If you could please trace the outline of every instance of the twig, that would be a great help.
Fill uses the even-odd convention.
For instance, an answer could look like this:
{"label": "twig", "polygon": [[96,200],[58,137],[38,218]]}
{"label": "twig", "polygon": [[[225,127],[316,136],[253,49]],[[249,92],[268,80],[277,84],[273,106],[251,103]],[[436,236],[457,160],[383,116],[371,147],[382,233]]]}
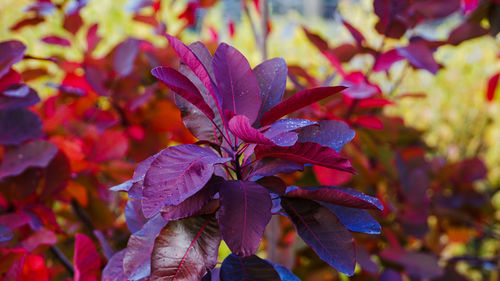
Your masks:
{"label": "twig", "polygon": [[95,228],[92,222],[88,216],[79,204],[75,199],[72,199],[71,201],[71,205],[75,213],[80,220],[81,220],[92,234],[95,229]]}
{"label": "twig", "polygon": [[61,262],[68,272],[72,275],[74,275],[74,268],[71,262],[62,252],[56,245],[53,245],[49,247],[51,251],[57,259]]}

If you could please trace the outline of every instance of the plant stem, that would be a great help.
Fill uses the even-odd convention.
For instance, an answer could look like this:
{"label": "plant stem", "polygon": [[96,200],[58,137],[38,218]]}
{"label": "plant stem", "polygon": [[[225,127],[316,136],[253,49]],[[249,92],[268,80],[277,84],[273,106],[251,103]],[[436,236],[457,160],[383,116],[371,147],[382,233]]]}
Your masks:
{"label": "plant stem", "polygon": [[68,272],[72,275],[74,275],[74,268],[71,262],[62,252],[56,245],[53,245],[49,247],[51,251],[57,259],[61,262]]}

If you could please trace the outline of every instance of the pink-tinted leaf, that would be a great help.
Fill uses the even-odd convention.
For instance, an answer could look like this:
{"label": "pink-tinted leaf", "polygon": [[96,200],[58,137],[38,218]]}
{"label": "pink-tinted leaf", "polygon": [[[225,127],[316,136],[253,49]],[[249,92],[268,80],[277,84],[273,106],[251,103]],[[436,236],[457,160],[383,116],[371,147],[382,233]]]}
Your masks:
{"label": "pink-tinted leaf", "polygon": [[92,241],[86,236],[82,234],[76,234],[75,239],[75,251],[73,261],[75,270],[74,279],[76,281],[95,281],[99,280],[98,278],[100,270],[100,258],[98,253]]}
{"label": "pink-tinted leaf", "polygon": [[161,213],[164,219],[168,221],[172,220],[176,220],[185,218],[199,214],[209,202],[211,202],[212,198],[219,190],[220,186],[224,181],[222,177],[213,176],[211,180],[200,190],[196,193],[188,198],[178,205],[174,206],[165,206],[161,209]]}
{"label": "pink-tinted leaf", "polygon": [[287,197],[305,198],[306,199],[319,201],[348,207],[366,209],[376,209],[383,210],[383,206],[377,198],[366,195],[363,193],[354,189],[348,188],[342,188],[330,186],[321,186],[317,187],[305,187],[293,189],[286,194]]}
{"label": "pink-tinted leaf", "polygon": [[236,49],[222,42],[217,49],[214,55],[213,62],[213,69],[219,91],[222,97],[222,106],[223,110],[227,110],[239,115],[245,115],[249,120],[252,125],[257,118],[262,103],[259,85],[255,75],[245,57]]}
{"label": "pink-tinted leaf", "polygon": [[87,52],[92,53],[95,48],[102,38],[98,34],[98,24],[96,23],[89,28],[86,35],[87,47]]}
{"label": "pink-tinted leaf", "polygon": [[269,145],[274,145],[274,143],[258,130],[252,127],[249,120],[247,116],[241,115],[235,115],[229,122],[229,129],[235,136],[248,143],[264,144]]}
{"label": "pink-tinted leaf", "polygon": [[399,48],[397,49],[400,55],[406,58],[410,64],[416,68],[420,69],[424,69],[428,71],[433,74],[436,74],[439,69],[439,64],[435,60],[432,52],[427,46],[424,41],[419,41],[415,42],[411,42],[408,46]]}
{"label": "pink-tinted leaf", "polygon": [[392,49],[390,50],[380,54],[378,58],[376,59],[375,64],[373,68],[373,71],[377,72],[382,71],[388,71],[393,64],[405,58],[401,55],[400,55],[398,50],[396,49]]}
{"label": "pink-tinted leaf", "polygon": [[152,218],[138,231],[131,235],[128,241],[125,255],[123,259],[123,266],[124,272],[128,279],[129,280],[141,280],[149,276],[151,272],[151,254],[153,251],[155,240],[167,223],[159,214]]}
{"label": "pink-tinted leaf", "polygon": [[119,76],[123,77],[129,75],[132,71],[134,67],[134,63],[139,51],[139,47],[140,41],[134,38],[128,38],[117,46],[115,50],[113,61],[113,67],[115,71]]}
{"label": "pink-tinted leaf", "polygon": [[281,101],[286,87],[287,71],[287,66],[285,60],[281,58],[275,58],[264,61],[253,69],[258,82],[262,99],[262,104],[260,108],[256,124],[260,124],[260,119],[262,115]]}
{"label": "pink-tinted leaf", "polygon": [[12,239],[13,237],[13,233],[7,226],[2,223],[0,223],[0,242],[8,241]]}
{"label": "pink-tinted leaf", "polygon": [[326,207],[335,214],[335,215],[341,222],[345,227],[352,231],[370,234],[380,234],[381,228],[380,224],[365,210],[354,208],[346,207],[328,203],[319,203]]}
{"label": "pink-tinted leaf", "polygon": [[329,147],[338,152],[340,152],[343,146],[354,138],[355,134],[355,131],[350,129],[348,125],[342,121],[332,120],[323,120],[318,122],[319,126],[309,126],[302,129],[298,132],[299,136],[298,142],[312,142],[316,143]]}
{"label": "pink-tinted leaf", "polygon": [[57,239],[56,235],[53,231],[46,229],[41,229],[26,239],[22,241],[21,245],[24,248],[29,252],[32,252],[38,248],[38,246],[43,245],[52,245],[56,243],[57,243]]}
{"label": "pink-tinted leaf", "polygon": [[26,50],[26,46],[20,42],[15,40],[5,41],[0,43],[0,78],[9,72],[10,67],[14,64],[18,62],[23,58],[25,50]]}
{"label": "pink-tinted leaf", "polygon": [[254,255],[246,257],[242,257],[232,254],[224,259],[220,271],[220,276],[221,280],[228,281],[246,280],[261,281],[273,281],[288,280],[286,279],[281,279],[278,273],[271,263]]}
{"label": "pink-tinted leaf", "polygon": [[147,223],[147,219],[143,216],[141,202],[140,200],[129,200],[126,205],[125,207],[125,211],[124,212],[127,226],[132,234],[138,231]]}
{"label": "pink-tinted leaf", "polygon": [[215,115],[213,111],[205,101],[201,94],[197,88],[189,79],[179,72],[172,68],[168,67],[157,67],[152,70],[152,75],[158,79],[173,91],[194,105],[204,113],[209,119],[214,119]]}
{"label": "pink-tinted leaf", "polygon": [[281,159],[265,158],[260,160],[256,166],[253,172],[253,176],[273,176],[279,173],[292,173],[298,171],[304,171],[304,165],[302,164],[287,160]]}
{"label": "pink-tinted leaf", "polygon": [[214,165],[224,163],[231,160],[230,158],[222,158],[216,155],[212,150],[194,145],[189,144],[170,147],[162,151],[154,161],[145,176],[142,202],[144,215],[147,217],[151,217],[157,213],[165,205],[169,206],[173,205],[177,205],[200,190],[210,179],[214,171]]}
{"label": "pink-tinted leaf", "polygon": [[6,226],[11,230],[15,230],[17,228],[25,225],[31,222],[31,218],[25,213],[18,212],[16,213],[12,213],[0,215],[0,223]]}
{"label": "pink-tinted leaf", "polygon": [[40,101],[40,99],[37,93],[26,85],[22,84],[18,84],[5,90],[0,96],[0,110],[16,109],[21,108],[32,106]]}
{"label": "pink-tinted leaf", "polygon": [[430,279],[438,277],[444,273],[444,270],[438,264],[438,259],[434,256],[430,254],[426,253],[418,252],[411,252],[398,248],[387,248],[380,253],[380,257],[389,261],[400,265],[404,267],[406,271],[410,276],[420,279]]}
{"label": "pink-tinted leaf", "polygon": [[66,39],[55,35],[50,35],[52,36],[47,36],[42,38],[41,41],[48,44],[57,45],[66,47],[71,46],[71,42],[70,41]]}
{"label": "pink-tinted leaf", "polygon": [[344,95],[354,99],[361,99],[368,98],[379,93],[380,93],[380,89],[375,85],[369,82],[365,76],[362,72],[353,72],[345,76],[342,84],[348,87],[343,93]]}
{"label": "pink-tinted leaf", "polygon": [[19,146],[10,148],[5,151],[4,157],[0,166],[0,179],[9,176],[15,176],[20,174],[29,167],[46,167],[57,153],[58,149],[55,145],[49,142],[41,140],[30,142]]}
{"label": "pink-tinted leaf", "polygon": [[321,87],[305,90],[297,93],[288,99],[278,104],[262,115],[261,123],[264,126],[270,124],[284,116],[306,106],[323,99],[332,95],[340,92],[347,88],[342,86],[338,86],[334,87]]}
{"label": "pink-tinted leaf", "polygon": [[126,251],[125,249],[114,254],[108,262],[102,272],[102,281],[119,281],[126,280],[126,277],[123,270],[123,261]]}
{"label": "pink-tinted leaf", "polygon": [[364,37],[359,30],[358,30],[353,26],[349,23],[343,19],[342,20],[343,25],[348,29],[348,30],[356,41],[358,45],[361,45],[365,39]]}
{"label": "pink-tinted leaf", "polygon": [[486,93],[486,97],[487,101],[491,102],[494,98],[495,94],[498,84],[500,76],[500,73],[498,73],[494,75],[488,80],[487,90]]}
{"label": "pink-tinted leaf", "polygon": [[474,22],[466,21],[452,30],[448,38],[448,43],[454,45],[458,45],[464,41],[465,41],[488,34],[488,30],[484,28],[479,24]]}
{"label": "pink-tinted leaf", "polygon": [[342,156],[332,149],[328,147],[324,147],[319,144],[308,142],[298,143],[290,147],[268,146],[258,146],[255,150],[258,159],[266,157],[273,157],[293,161],[302,164],[313,164],[354,173],[355,173],[348,159]]}
{"label": "pink-tinted leaf", "polygon": [[271,217],[271,210],[272,204],[269,192],[265,188],[254,182],[238,181],[228,181],[221,185],[219,193],[220,193],[221,206],[218,213],[218,219],[223,237],[229,248],[236,255],[245,257],[254,254],[260,244],[265,228]]}
{"label": "pink-tinted leaf", "polygon": [[292,222],[300,237],[313,248],[320,258],[341,272],[350,276],[354,273],[355,263],[355,253],[354,240],[352,236],[335,215],[326,208],[313,201],[297,198],[282,198],[281,205]]}
{"label": "pink-tinted leaf", "polygon": [[214,215],[204,215],[176,221],[171,221],[162,231],[156,240],[151,259],[151,280],[176,280],[181,281],[200,280],[205,274],[207,269],[213,269],[217,263],[218,251],[221,239],[218,225]]}

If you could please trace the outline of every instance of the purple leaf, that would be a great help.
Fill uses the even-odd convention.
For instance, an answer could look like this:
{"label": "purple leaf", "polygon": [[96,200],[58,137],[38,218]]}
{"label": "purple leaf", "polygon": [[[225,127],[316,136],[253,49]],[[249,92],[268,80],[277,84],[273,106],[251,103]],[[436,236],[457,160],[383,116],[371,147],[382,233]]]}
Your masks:
{"label": "purple leaf", "polygon": [[176,220],[186,218],[195,215],[199,214],[210,201],[212,198],[219,190],[220,185],[224,182],[224,179],[220,177],[214,176],[203,188],[193,195],[182,202],[178,205],[174,206],[165,206],[161,209],[161,213],[164,219],[168,221],[172,220]]}
{"label": "purple leaf", "polygon": [[319,144],[308,142],[298,143],[290,147],[270,146],[264,146],[260,145],[256,147],[255,152],[257,159],[261,159],[265,157],[271,157],[289,160],[302,164],[313,164],[348,172],[355,173],[348,159],[342,156],[332,149],[328,147],[324,147]]}
{"label": "purple leaf", "polygon": [[478,23],[467,21],[465,21],[450,32],[448,39],[448,43],[454,45],[458,45],[464,41],[465,41],[485,35],[488,33],[488,30],[484,28]]}
{"label": "purple leaf", "polygon": [[125,249],[114,254],[108,262],[102,272],[102,281],[120,281],[125,280],[127,279],[124,273],[123,266],[123,261],[126,251]]}
{"label": "purple leaf", "polygon": [[439,68],[439,64],[435,60],[432,51],[426,46],[425,42],[421,41],[411,42],[408,46],[404,47],[398,49],[399,54],[404,57],[408,60],[410,64],[419,69],[424,69],[428,71],[433,74],[436,74]]}
{"label": "purple leaf", "polygon": [[31,106],[39,102],[40,99],[37,93],[26,85],[22,84],[19,84],[12,87],[10,87],[1,94],[0,95],[0,110],[15,109],[27,107]]}
{"label": "purple leaf", "polygon": [[299,163],[293,162],[288,160],[280,159],[269,158],[265,158],[260,160],[256,166],[253,172],[253,176],[273,176],[279,173],[285,173],[289,174],[298,171],[304,171],[304,165]]}
{"label": "purple leaf", "polygon": [[346,88],[342,86],[338,86],[334,87],[321,87],[305,90],[297,93],[288,99],[278,104],[262,115],[261,124],[263,126],[270,124],[284,116],[306,106],[323,99],[332,95],[340,92]]}
{"label": "purple leaf", "polygon": [[162,151],[154,161],[145,176],[142,203],[143,210],[145,217],[151,217],[157,213],[165,205],[169,206],[173,205],[177,205],[200,190],[210,179],[214,171],[214,165],[224,163],[230,161],[230,158],[222,158],[217,155],[209,148],[205,148],[190,144],[170,147]]}
{"label": "purple leaf", "polygon": [[271,263],[254,255],[247,257],[240,257],[232,254],[227,257],[224,260],[221,267],[220,274],[221,280],[226,281],[238,281],[242,280],[263,281],[280,281],[282,280]]}
{"label": "purple leaf", "polygon": [[419,252],[412,252],[397,248],[385,248],[380,254],[380,258],[388,260],[391,262],[403,266],[406,270],[407,274],[414,278],[421,279],[430,279],[435,278],[441,276],[444,272],[443,268],[438,265],[438,259],[433,255],[425,253]]}
{"label": "purple leaf", "polygon": [[443,18],[448,16],[454,12],[460,10],[461,4],[461,0],[425,0],[419,1],[414,3],[410,8],[412,13],[417,13],[421,16],[427,19],[438,19]]}
{"label": "purple leaf", "polygon": [[341,206],[333,204],[325,203],[319,203],[326,207],[335,214],[345,227],[352,231],[370,234],[380,234],[381,228],[380,224],[374,219],[371,216],[366,210]]}
{"label": "purple leaf", "polygon": [[204,277],[203,277],[201,281],[221,281],[220,276],[220,267],[217,267],[212,270],[208,271],[207,272]]}
{"label": "purple leaf", "polygon": [[299,136],[298,142],[311,142],[320,144],[331,148],[337,152],[340,152],[343,146],[344,145],[353,139],[355,135],[355,131],[350,129],[348,125],[342,121],[332,120],[323,120],[318,122],[319,126],[310,126],[302,129],[298,132]]}
{"label": "purple leaf", "polygon": [[385,269],[380,276],[378,280],[379,281],[403,281],[403,279],[400,273],[394,270],[390,269]]}
{"label": "purple leaf", "polygon": [[12,239],[13,237],[13,232],[5,225],[1,223],[0,224],[0,242],[8,241]]}
{"label": "purple leaf", "polygon": [[15,176],[20,174],[29,167],[40,167],[42,168],[47,166],[57,153],[58,149],[55,145],[47,141],[38,140],[32,142],[26,143],[20,146],[6,149],[0,168],[0,179],[10,176]]}
{"label": "purple leaf", "polygon": [[275,176],[265,176],[267,177],[263,177],[257,181],[258,184],[267,188],[272,192],[276,194],[283,195],[285,194],[287,187],[286,183],[280,178]]}
{"label": "purple leaf", "polygon": [[252,127],[249,120],[246,116],[242,115],[235,115],[229,122],[229,129],[235,136],[248,143],[252,143],[270,145],[274,145],[274,143],[258,130]]}
{"label": "purple leaf", "polygon": [[379,265],[373,261],[370,255],[362,244],[357,244],[356,247],[356,260],[357,262],[363,270],[372,274],[376,274],[379,270]]}
{"label": "purple leaf", "polygon": [[126,205],[125,207],[125,211],[124,212],[127,226],[132,234],[138,231],[147,223],[147,219],[144,216],[142,212],[141,201],[139,200],[129,200]]}
{"label": "purple leaf", "polygon": [[277,145],[282,146],[290,146],[294,145],[297,141],[298,137],[297,133],[291,131],[316,124],[316,122],[302,119],[280,119],[273,123],[268,130],[264,132],[264,136],[268,138]]}
{"label": "purple leaf", "polygon": [[68,40],[59,36],[51,35],[52,36],[47,36],[42,38],[41,41],[48,44],[57,45],[66,47],[71,46],[71,42]]}
{"label": "purple leaf", "polygon": [[183,281],[200,280],[205,274],[207,269],[213,269],[217,263],[218,251],[221,240],[221,236],[219,230],[216,219],[213,215],[206,216],[198,216],[176,221],[171,221],[162,231],[155,242],[154,249],[151,259],[151,280],[174,280]]}
{"label": "purple leaf", "polygon": [[256,122],[257,126],[260,122],[260,119],[262,115],[281,101],[286,87],[287,74],[288,70],[285,60],[281,58],[272,58],[274,59],[267,60],[256,66],[253,70],[259,85],[260,91],[262,98],[262,104],[259,111],[258,118]]}
{"label": "purple leaf", "polygon": [[275,271],[279,274],[280,278],[281,281],[300,281],[300,279],[293,274],[289,269],[284,266],[279,264],[275,264],[269,261],[266,261],[269,263],[274,267]]}
{"label": "purple leaf", "polygon": [[23,108],[10,110],[0,111],[0,145],[18,145],[29,139],[33,139],[38,138],[41,132],[42,123],[38,115],[29,110]]}
{"label": "purple leaf", "polygon": [[393,64],[405,58],[401,55],[400,55],[397,49],[392,49],[388,51],[380,54],[378,58],[376,59],[375,64],[373,68],[373,71],[377,72],[382,71],[388,71]]}
{"label": "purple leaf", "polygon": [[98,230],[94,230],[93,233],[99,242],[100,245],[103,253],[106,259],[109,260],[115,253],[115,251],[111,246],[106,239],[106,238],[102,232],[103,231]]}
{"label": "purple leaf", "polygon": [[0,78],[9,72],[10,67],[14,64],[22,60],[26,49],[26,46],[20,42],[16,40],[12,40],[8,41],[0,42]]}
{"label": "purple leaf", "polygon": [[288,191],[286,195],[288,197],[304,198],[306,199],[319,201],[348,207],[364,209],[376,209],[383,210],[383,206],[377,198],[369,196],[357,190],[349,188],[342,188],[330,186],[321,186],[317,187],[306,187],[298,188]]}
{"label": "purple leaf", "polygon": [[122,77],[129,75],[132,71],[134,67],[134,62],[138,54],[140,41],[134,38],[128,38],[117,46],[114,51],[113,68],[118,75]]}
{"label": "purple leaf", "polygon": [[352,236],[335,215],[326,208],[313,201],[296,198],[282,198],[281,204],[286,213],[293,223],[300,237],[313,248],[320,258],[338,270],[350,276],[354,273],[355,263],[355,253],[354,240]]}
{"label": "purple leaf", "polygon": [[151,254],[153,251],[155,240],[167,223],[159,214],[158,215],[149,220],[140,230],[131,235],[127,244],[126,252],[123,261],[123,267],[125,275],[130,279],[127,280],[140,280],[150,275],[151,271]]}
{"label": "purple leaf", "polygon": [[213,62],[213,68],[218,88],[221,93],[222,99],[222,106],[223,110],[227,110],[239,115],[245,115],[249,120],[252,125],[257,118],[261,105],[261,98],[259,84],[246,58],[236,49],[222,42],[217,49],[214,55]]}
{"label": "purple leaf", "polygon": [[255,253],[261,241],[265,228],[271,217],[271,210],[272,204],[269,192],[265,188],[254,182],[238,181],[228,181],[220,186],[220,195],[221,205],[218,214],[218,219],[222,235],[230,250],[235,254],[239,256],[249,256]]}
{"label": "purple leaf", "polygon": [[194,105],[204,113],[209,119],[214,119],[215,115],[213,111],[205,101],[201,94],[194,84],[185,76],[179,72],[172,68],[168,67],[155,67],[151,72],[152,74],[169,88],[176,93]]}

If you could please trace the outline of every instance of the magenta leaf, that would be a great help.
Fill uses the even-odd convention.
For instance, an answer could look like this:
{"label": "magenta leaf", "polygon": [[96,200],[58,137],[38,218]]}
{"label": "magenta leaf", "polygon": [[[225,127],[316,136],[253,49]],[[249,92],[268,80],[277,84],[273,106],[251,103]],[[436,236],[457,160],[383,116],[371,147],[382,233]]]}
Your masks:
{"label": "magenta leaf", "polygon": [[152,74],[169,88],[176,93],[194,105],[204,113],[209,119],[214,119],[215,115],[213,111],[205,101],[198,89],[188,78],[179,72],[172,68],[168,67],[155,67],[151,72]]}
{"label": "magenta leaf", "polygon": [[10,67],[14,64],[22,60],[24,53],[26,49],[26,46],[20,42],[16,40],[11,40],[9,41],[5,41],[0,43],[0,78],[9,72]]}
{"label": "magenta leaf", "polygon": [[220,277],[222,281],[238,281],[242,280],[263,281],[281,281],[280,275],[278,273],[271,263],[254,255],[246,257],[241,257],[231,254],[223,261],[220,271]]}
{"label": "magenta leaf", "polygon": [[151,280],[176,280],[183,281],[200,280],[205,275],[206,271],[214,268],[217,263],[218,251],[221,239],[218,225],[214,215],[204,215],[170,222],[161,232],[155,242],[154,249],[151,258]]}
{"label": "magenta leaf", "polygon": [[6,149],[2,162],[0,165],[0,179],[10,176],[15,176],[20,174],[29,167],[40,167],[42,168],[47,166],[57,153],[58,149],[55,145],[47,141],[41,140],[30,142],[19,146]]}
{"label": "magenta leaf", "polygon": [[68,40],[59,36],[53,35],[49,36],[47,36],[42,38],[41,41],[48,44],[57,45],[66,47],[71,46],[71,42]]}
{"label": "magenta leaf", "polygon": [[415,278],[420,279],[432,279],[441,276],[444,272],[443,268],[439,267],[438,260],[434,255],[428,253],[420,252],[413,252],[407,251],[403,249],[397,248],[386,248],[380,253],[380,257],[393,263],[400,265],[404,267],[408,275]]}
{"label": "magenta leaf", "polygon": [[311,142],[320,144],[331,148],[337,152],[340,152],[343,146],[354,138],[355,134],[355,131],[350,129],[348,125],[342,121],[332,120],[323,120],[318,122],[319,126],[309,126],[302,129],[298,132],[299,136],[298,142]]}
{"label": "magenta leaf", "polygon": [[313,201],[297,198],[282,198],[281,205],[292,222],[300,237],[313,248],[320,258],[341,272],[350,276],[354,273],[355,263],[355,253],[354,240],[352,236],[335,215],[326,208]]}
{"label": "magenta leaf", "polygon": [[129,200],[126,205],[125,207],[125,211],[124,212],[127,226],[132,234],[140,230],[147,222],[147,220],[142,213],[141,201],[139,200]]}
{"label": "magenta leaf", "polygon": [[411,42],[408,46],[404,47],[398,49],[399,54],[407,59],[410,64],[416,68],[420,69],[424,69],[428,71],[433,74],[436,74],[439,69],[439,64],[435,60],[432,52],[426,44],[422,41],[415,42]]}
{"label": "magenta leaf", "polygon": [[288,99],[279,103],[268,111],[262,115],[261,124],[264,126],[270,124],[284,116],[306,106],[323,99],[332,95],[340,92],[346,88],[341,86],[337,86],[335,87],[322,87],[305,90],[297,93]]}
{"label": "magenta leaf", "polygon": [[302,164],[287,160],[281,159],[268,158],[264,158],[258,162],[254,169],[253,174],[255,176],[273,176],[279,173],[285,173],[289,174],[298,171],[304,171],[304,165]]}
{"label": "magenta leaf", "polygon": [[346,207],[328,203],[319,203],[326,207],[335,214],[345,227],[352,231],[370,234],[380,234],[381,228],[380,224],[365,210],[354,208]]}
{"label": "magenta leaf", "polygon": [[302,164],[313,164],[344,171],[352,173],[355,173],[348,159],[342,156],[334,150],[328,147],[324,147],[319,144],[308,142],[298,143],[290,147],[270,146],[264,146],[260,145],[256,147],[255,152],[258,159],[266,157],[273,157],[293,161]]}
{"label": "magenta leaf", "polygon": [[222,97],[222,106],[223,110],[227,110],[239,115],[245,115],[249,120],[252,125],[257,118],[261,105],[261,98],[259,84],[246,58],[236,49],[222,42],[217,49],[214,55],[213,62],[213,69],[219,91]]}
{"label": "magenta leaf", "polygon": [[13,237],[13,233],[7,226],[2,223],[0,223],[0,242],[8,241],[12,239]]}
{"label": "magenta leaf", "polygon": [[211,201],[214,195],[219,191],[220,185],[224,183],[224,179],[220,177],[213,176],[211,180],[200,190],[196,193],[182,202],[178,205],[174,206],[165,206],[161,209],[161,213],[164,219],[168,221],[181,219],[196,215],[198,215]]}
{"label": "magenta leaf", "polygon": [[0,110],[16,109],[21,108],[32,106],[40,101],[40,99],[37,93],[26,85],[22,84],[18,84],[10,87],[0,94]]}
{"label": "magenta leaf", "polygon": [[354,189],[329,186],[321,186],[317,187],[306,187],[290,189],[285,196],[290,197],[303,198],[311,200],[315,200],[323,202],[330,203],[347,207],[366,209],[376,209],[383,210],[383,206],[377,198],[369,196],[361,192]]}
{"label": "magenta leaf", "polygon": [[235,136],[248,143],[252,143],[270,145],[274,145],[274,143],[258,130],[252,127],[249,120],[247,116],[241,115],[235,115],[229,122],[229,129]]}
{"label": "magenta leaf", "polygon": [[41,132],[42,122],[38,115],[29,110],[22,108],[0,111],[0,145],[18,145],[29,139],[35,139],[39,137]]}
{"label": "magenta leaf", "polygon": [[91,239],[86,236],[82,234],[76,234],[75,239],[75,249],[73,261],[75,269],[74,280],[77,281],[89,281],[98,280],[98,276],[101,269],[100,266],[100,258],[98,253]]}
{"label": "magenta leaf", "polygon": [[260,122],[260,119],[262,115],[281,101],[286,87],[287,74],[288,70],[285,60],[281,58],[275,58],[264,61],[253,69],[254,72],[259,85],[260,91],[262,98],[262,104],[259,111],[258,118],[256,122],[257,126]]}
{"label": "magenta leaf", "polygon": [[197,145],[188,144],[186,145],[179,145],[167,148],[161,152],[158,156],[152,163],[145,177],[142,201],[144,216],[151,217],[157,213],[165,205],[169,206],[173,205],[177,205],[201,189],[210,179],[214,171],[214,165],[224,163],[230,161],[230,158],[222,158],[217,155],[210,149],[197,146]]}
{"label": "magenta leaf", "polygon": [[367,78],[365,77],[364,73],[357,71],[359,72],[354,72],[350,73],[344,77],[342,84],[348,87],[343,93],[345,95],[351,98],[356,99],[363,99],[368,98],[381,92],[380,91],[379,87],[369,82]]}
{"label": "magenta leaf", "polygon": [[98,35],[98,24],[96,23],[89,27],[89,28],[86,35],[87,48],[87,52],[92,53],[102,38]]}
{"label": "magenta leaf", "polygon": [[271,217],[271,210],[272,204],[269,192],[265,188],[254,182],[238,181],[228,181],[220,186],[220,194],[221,206],[218,212],[218,219],[222,235],[230,250],[235,254],[239,256],[249,256],[255,253],[261,241],[265,228]]}
{"label": "magenta leaf", "polygon": [[124,273],[123,266],[123,261],[126,251],[125,249],[114,254],[108,262],[102,272],[102,281],[119,281],[126,280],[126,277]]}
{"label": "magenta leaf", "polygon": [[376,59],[375,64],[372,70],[376,72],[381,71],[388,71],[393,64],[405,58],[401,55],[400,55],[397,49],[392,49],[390,50],[380,54],[378,58]]}
{"label": "magenta leaf", "polygon": [[139,47],[140,41],[134,38],[128,38],[117,46],[114,51],[113,68],[120,77],[128,76],[132,71],[134,67],[134,63],[139,51]]}
{"label": "magenta leaf", "polygon": [[167,223],[159,214],[152,218],[138,231],[131,235],[128,241],[125,255],[123,259],[123,266],[124,272],[128,279],[129,280],[140,280],[149,276],[151,272],[151,254],[153,251],[155,240]]}

